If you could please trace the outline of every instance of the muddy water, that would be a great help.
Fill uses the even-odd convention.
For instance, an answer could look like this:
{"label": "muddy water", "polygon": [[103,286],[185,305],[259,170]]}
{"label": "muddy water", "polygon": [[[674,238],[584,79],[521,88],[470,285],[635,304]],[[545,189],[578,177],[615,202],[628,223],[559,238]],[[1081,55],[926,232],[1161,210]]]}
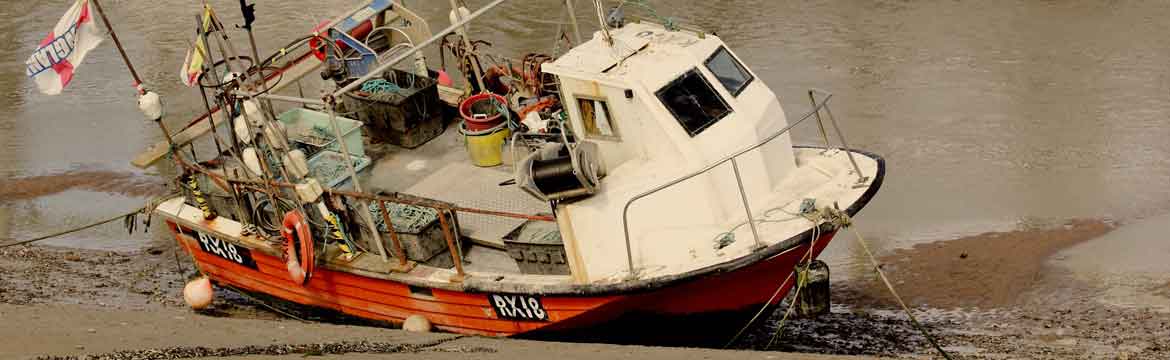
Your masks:
{"label": "muddy water", "polygon": [[[916,2],[912,1],[826,2],[745,0],[741,1],[656,1],[660,13],[718,32],[780,97],[791,117],[807,109],[805,90],[814,86],[836,92],[833,108],[853,146],[885,155],[890,169],[883,191],[858,218],[860,229],[884,251],[987,232],[1055,226],[1073,219],[1116,219],[1123,223],[1170,212],[1170,129],[1167,125],[1170,52],[1169,4],[1154,2]],[[55,97],[41,96],[23,76],[23,60],[71,1],[0,2],[0,31],[11,36],[0,46],[0,164],[1,194],[19,194],[0,198],[0,237],[20,237],[81,223],[139,205],[143,192],[121,191],[129,184],[151,183],[151,173],[130,168],[128,159],[161,137],[136,111],[129,79],[110,43],[91,53],[67,92]],[[173,128],[202,107],[195,90],[183,88],[175,81],[197,10],[195,1],[108,1],[106,6],[147,85],[164,94]],[[552,1],[515,1],[472,29],[504,54],[550,50],[555,24],[544,19],[563,10]],[[264,53],[354,3],[354,1],[259,1],[258,41]],[[150,240],[145,236],[128,237],[118,229],[105,229],[53,244],[117,249],[138,247]],[[406,1],[438,29],[447,25],[443,1]],[[825,255],[834,265],[859,263],[858,250],[845,241],[837,241]],[[212,1],[228,23],[239,23],[233,0]],[[812,127],[797,130],[797,142],[814,143],[818,139]],[[593,28],[583,1],[578,1],[586,29]],[[54,181],[67,192],[44,191]]]}

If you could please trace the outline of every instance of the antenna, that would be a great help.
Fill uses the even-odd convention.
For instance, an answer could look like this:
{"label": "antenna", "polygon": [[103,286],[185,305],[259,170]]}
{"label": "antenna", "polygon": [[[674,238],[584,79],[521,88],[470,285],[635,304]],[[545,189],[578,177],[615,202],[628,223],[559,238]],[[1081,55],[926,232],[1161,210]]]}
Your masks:
{"label": "antenna", "polygon": [[605,41],[608,45],[612,46],[614,43],[612,35],[609,31],[609,27],[607,23],[606,18],[604,14],[604,6],[601,0],[593,0],[595,8],[601,30]]}

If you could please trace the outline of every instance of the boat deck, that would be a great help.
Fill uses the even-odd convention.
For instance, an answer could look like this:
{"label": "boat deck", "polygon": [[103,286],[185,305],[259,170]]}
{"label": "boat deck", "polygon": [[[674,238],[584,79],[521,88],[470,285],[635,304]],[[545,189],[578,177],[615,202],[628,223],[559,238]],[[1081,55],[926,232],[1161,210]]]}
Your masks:
{"label": "boat deck", "polygon": [[[463,137],[456,124],[451,124],[441,135],[417,148],[409,149],[387,144],[370,144],[367,153],[375,160],[374,165],[358,177],[367,192],[401,193],[450,203],[465,207],[531,215],[552,214],[550,205],[531,196],[513,185],[499,185],[513,178],[512,168],[505,158],[505,164],[493,167],[479,167],[474,165],[466,151]],[[476,244],[503,249],[503,238],[521,226],[525,220],[477,214],[458,214],[460,232]]]}

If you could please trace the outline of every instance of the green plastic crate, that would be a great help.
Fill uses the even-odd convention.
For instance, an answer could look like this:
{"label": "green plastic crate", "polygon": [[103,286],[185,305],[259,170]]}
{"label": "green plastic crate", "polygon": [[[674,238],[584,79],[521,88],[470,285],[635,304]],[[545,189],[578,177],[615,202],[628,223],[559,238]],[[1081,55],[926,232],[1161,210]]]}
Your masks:
{"label": "green plastic crate", "polygon": [[[289,139],[300,144],[304,147],[310,147],[308,155],[324,150],[341,152],[341,145],[337,142],[328,114],[312,110],[300,108],[295,108],[278,115],[278,120],[286,126]],[[342,137],[349,152],[354,155],[365,156],[362,134],[362,128],[363,124],[359,121],[343,117],[337,115],[336,120],[342,133]]]}

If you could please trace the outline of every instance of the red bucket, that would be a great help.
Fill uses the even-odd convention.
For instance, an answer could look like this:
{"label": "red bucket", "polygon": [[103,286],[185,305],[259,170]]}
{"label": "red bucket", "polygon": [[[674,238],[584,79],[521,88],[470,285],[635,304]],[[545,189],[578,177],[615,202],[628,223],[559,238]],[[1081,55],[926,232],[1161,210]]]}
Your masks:
{"label": "red bucket", "polygon": [[501,124],[505,119],[503,111],[507,111],[507,100],[503,97],[499,95],[490,93],[484,93],[469,97],[462,102],[459,107],[460,114],[464,121],[467,130],[473,132],[489,130]]}

